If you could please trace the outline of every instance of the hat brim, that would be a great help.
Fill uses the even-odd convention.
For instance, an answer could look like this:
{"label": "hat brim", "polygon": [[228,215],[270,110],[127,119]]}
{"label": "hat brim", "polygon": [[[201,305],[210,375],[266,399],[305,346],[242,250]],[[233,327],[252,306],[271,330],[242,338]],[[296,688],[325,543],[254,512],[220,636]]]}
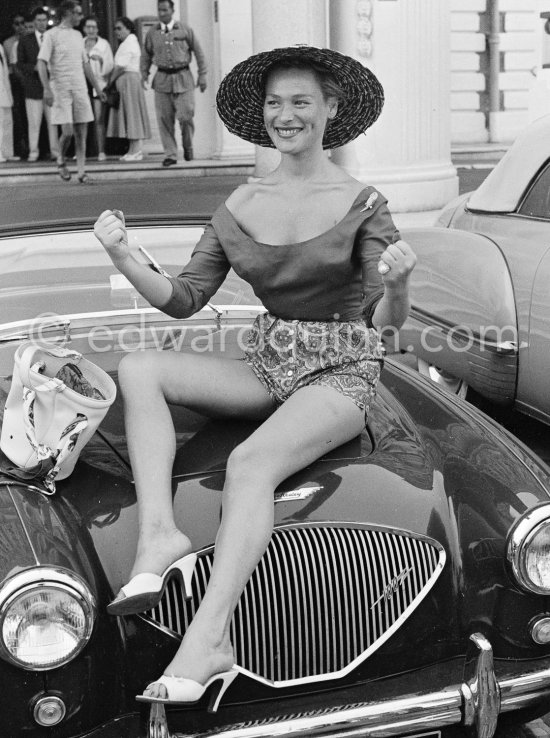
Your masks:
{"label": "hat brim", "polygon": [[380,114],[385,99],[382,86],[374,74],[355,59],[332,50],[308,46],[297,46],[280,48],[254,55],[236,65],[221,82],[216,98],[217,108],[221,119],[229,131],[242,139],[261,146],[275,148],[265,128],[263,110],[265,77],[269,69],[279,62],[293,58],[305,62],[309,61],[321,66],[331,73],[345,94],[345,99],[339,102],[337,114],[328,125],[323,138],[323,149],[330,149],[342,146],[356,138],[373,124]]}

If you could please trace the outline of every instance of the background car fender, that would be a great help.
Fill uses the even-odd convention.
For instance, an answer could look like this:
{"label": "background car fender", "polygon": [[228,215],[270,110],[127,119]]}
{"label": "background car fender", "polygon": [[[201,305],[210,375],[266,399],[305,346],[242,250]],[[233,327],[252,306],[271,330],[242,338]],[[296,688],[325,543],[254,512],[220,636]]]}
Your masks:
{"label": "background car fender", "polygon": [[417,264],[411,278],[411,313],[392,348],[413,353],[431,365],[439,367],[466,381],[468,385],[493,401],[505,404],[513,401],[518,369],[517,319],[512,282],[504,257],[493,241],[477,234],[442,228],[412,228],[401,231],[403,239],[409,243],[417,255]]}

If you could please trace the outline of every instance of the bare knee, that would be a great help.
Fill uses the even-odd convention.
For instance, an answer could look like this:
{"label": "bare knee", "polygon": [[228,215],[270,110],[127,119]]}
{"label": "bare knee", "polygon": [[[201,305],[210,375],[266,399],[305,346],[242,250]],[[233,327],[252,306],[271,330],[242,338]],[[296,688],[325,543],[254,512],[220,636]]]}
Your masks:
{"label": "bare knee", "polygon": [[276,486],[281,480],[277,471],[277,463],[268,450],[254,442],[247,440],[237,446],[228,457],[226,472],[226,480],[230,482],[226,487],[232,488],[234,484],[237,488],[243,483],[250,484],[253,480],[258,484]]}
{"label": "bare knee", "polygon": [[159,373],[156,358],[148,352],[138,351],[128,353],[121,359],[118,369],[118,378],[121,391],[125,398],[133,394],[143,394],[147,386],[152,390],[159,387]]}

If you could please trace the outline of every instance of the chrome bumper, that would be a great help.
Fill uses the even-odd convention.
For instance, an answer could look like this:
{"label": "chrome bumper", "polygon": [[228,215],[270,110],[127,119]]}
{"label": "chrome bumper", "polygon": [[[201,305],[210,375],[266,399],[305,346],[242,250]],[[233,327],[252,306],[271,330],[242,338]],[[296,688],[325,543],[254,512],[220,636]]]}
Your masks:
{"label": "chrome bumper", "polygon": [[[518,675],[498,681],[495,675],[491,644],[482,635],[475,634],[471,636],[465,663],[465,682],[427,694],[416,693],[401,698],[349,706],[323,712],[263,721],[259,724],[251,724],[218,728],[213,731],[193,734],[193,738],[207,738],[210,734],[220,738],[262,738],[282,736],[286,738],[300,738],[329,735],[334,738],[389,738],[416,731],[420,733],[452,726],[469,726],[474,738],[493,738],[499,714],[529,707],[550,696],[550,668]],[[169,734],[163,705],[151,705],[150,737]],[[184,733],[174,733],[174,738],[183,738]],[[185,734],[185,738],[191,738],[191,734]]]}

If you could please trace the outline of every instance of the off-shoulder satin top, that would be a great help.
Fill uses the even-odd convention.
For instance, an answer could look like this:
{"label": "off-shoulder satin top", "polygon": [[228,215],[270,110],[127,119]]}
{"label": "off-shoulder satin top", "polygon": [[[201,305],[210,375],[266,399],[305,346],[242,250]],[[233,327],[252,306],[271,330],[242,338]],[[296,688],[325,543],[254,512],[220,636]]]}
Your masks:
{"label": "off-shoulder satin top", "polygon": [[173,288],[171,299],[160,309],[176,318],[188,317],[203,307],[221,285],[230,268],[250,284],[254,292],[270,313],[284,319],[320,321],[350,321],[364,318],[371,325],[372,314],[384,291],[383,282],[377,270],[379,257],[388,245],[398,239],[399,235],[387,207],[387,201],[375,188],[368,186],[361,191],[344,217],[326,232],[302,242],[282,245],[270,245],[255,241],[243,230],[224,203],[217,209],[196,246],[188,263],[177,277],[170,278]]}

